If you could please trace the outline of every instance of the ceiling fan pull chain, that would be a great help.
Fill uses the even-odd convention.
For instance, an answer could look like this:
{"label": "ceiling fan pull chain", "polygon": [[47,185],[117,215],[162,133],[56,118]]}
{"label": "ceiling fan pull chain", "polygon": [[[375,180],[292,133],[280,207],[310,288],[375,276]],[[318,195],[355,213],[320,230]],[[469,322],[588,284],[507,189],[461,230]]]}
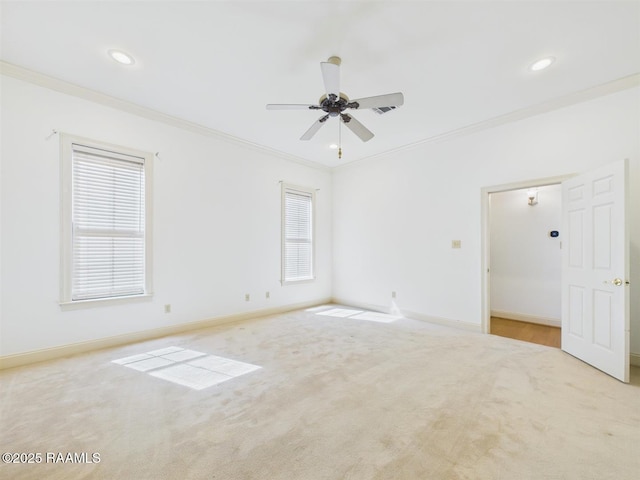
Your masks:
{"label": "ceiling fan pull chain", "polygon": [[339,145],[338,152],[338,158],[341,159],[342,157],[341,138],[341,126],[342,122],[339,121],[338,123],[339,127],[339,138],[338,147]]}

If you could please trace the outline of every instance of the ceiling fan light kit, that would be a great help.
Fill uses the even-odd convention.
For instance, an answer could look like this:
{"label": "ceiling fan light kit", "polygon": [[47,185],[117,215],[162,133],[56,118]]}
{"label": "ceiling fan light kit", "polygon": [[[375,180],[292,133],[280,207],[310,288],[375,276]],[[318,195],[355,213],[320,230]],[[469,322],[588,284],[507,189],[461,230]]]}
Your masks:
{"label": "ceiling fan light kit", "polygon": [[[339,117],[341,122],[347,126],[354,134],[364,142],[371,140],[375,135],[350,114],[343,112],[348,109],[371,109],[380,114],[386,113],[404,104],[403,94],[399,92],[390,94],[362,98],[351,101],[347,95],[339,90],[340,84],[340,68],[341,61],[340,57],[332,56],[325,62],[320,63],[321,71],[326,93],[320,97],[317,105],[311,104],[269,104],[265,107],[269,110],[291,110],[298,109],[321,110],[325,113],[312,124],[310,128],[302,135],[301,140],[310,140],[331,117]],[[338,155],[341,159],[342,150],[339,142]]]}

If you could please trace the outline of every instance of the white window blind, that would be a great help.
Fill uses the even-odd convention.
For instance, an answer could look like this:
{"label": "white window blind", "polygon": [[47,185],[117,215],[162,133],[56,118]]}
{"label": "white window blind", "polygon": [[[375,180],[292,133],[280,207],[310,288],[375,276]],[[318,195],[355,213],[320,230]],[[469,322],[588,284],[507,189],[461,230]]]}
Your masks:
{"label": "white window blind", "polygon": [[82,300],[137,295],[145,293],[145,181],[144,158],[86,146],[73,143],[72,147],[71,282],[71,300]]}
{"label": "white window blind", "polygon": [[284,187],[283,199],[284,203],[283,254],[283,282],[291,282],[314,279],[313,269],[313,193],[309,191],[296,190],[289,187]]}

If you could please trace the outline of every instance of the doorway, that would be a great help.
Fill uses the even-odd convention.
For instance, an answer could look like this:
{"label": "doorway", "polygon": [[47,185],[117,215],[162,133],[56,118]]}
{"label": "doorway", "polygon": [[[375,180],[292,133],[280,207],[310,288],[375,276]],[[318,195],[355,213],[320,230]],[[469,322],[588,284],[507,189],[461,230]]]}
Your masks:
{"label": "doorway", "polygon": [[630,174],[630,161],[626,159],[605,164],[580,174],[501,186],[481,188],[482,243],[481,272],[481,315],[482,331],[489,334],[491,326],[491,247],[490,200],[493,193],[562,183],[561,215],[565,232],[558,235],[562,249],[561,300],[562,339],[561,350],[619,380],[628,383],[630,372],[630,358],[634,358],[631,342],[631,301],[630,288],[631,282],[630,239],[637,238],[632,230],[635,224],[629,220],[638,203],[631,204],[628,198],[636,198],[637,193],[629,188],[629,177],[638,178],[638,170]]}
{"label": "doorway", "polygon": [[560,348],[561,306],[561,272],[562,268],[560,227],[562,214],[562,189],[560,184],[564,177],[483,188],[483,224],[483,332]]}

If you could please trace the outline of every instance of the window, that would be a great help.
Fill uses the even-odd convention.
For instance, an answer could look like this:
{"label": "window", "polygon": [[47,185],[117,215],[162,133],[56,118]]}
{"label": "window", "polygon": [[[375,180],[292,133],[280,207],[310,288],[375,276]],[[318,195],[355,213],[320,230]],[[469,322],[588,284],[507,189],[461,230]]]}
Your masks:
{"label": "window", "polygon": [[151,258],[150,185],[152,158],[151,154],[62,135],[62,217],[63,221],[62,250],[63,274],[62,303],[78,301],[140,296],[151,293]]}
{"label": "window", "polygon": [[314,204],[314,192],[311,190],[283,184],[282,194],[283,216],[282,241],[282,282],[287,283],[314,280],[313,208]]}

